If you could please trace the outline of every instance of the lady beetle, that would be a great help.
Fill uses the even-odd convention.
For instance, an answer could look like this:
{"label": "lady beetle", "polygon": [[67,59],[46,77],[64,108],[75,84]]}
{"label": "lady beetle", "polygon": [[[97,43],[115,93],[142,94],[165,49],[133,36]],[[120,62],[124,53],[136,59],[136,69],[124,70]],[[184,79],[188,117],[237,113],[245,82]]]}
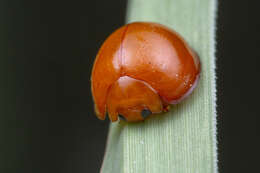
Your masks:
{"label": "lady beetle", "polygon": [[98,53],[92,70],[91,83],[92,92],[95,105],[95,110],[98,118],[104,121],[107,111],[111,122],[117,121],[119,117],[130,122],[139,121],[143,120],[152,114],[168,110],[169,105],[178,103],[192,92],[196,85],[200,74],[200,63],[199,59],[196,55],[183,39],[174,31],[160,24],[145,22],[135,22],[123,26],[110,35],[103,44]]}

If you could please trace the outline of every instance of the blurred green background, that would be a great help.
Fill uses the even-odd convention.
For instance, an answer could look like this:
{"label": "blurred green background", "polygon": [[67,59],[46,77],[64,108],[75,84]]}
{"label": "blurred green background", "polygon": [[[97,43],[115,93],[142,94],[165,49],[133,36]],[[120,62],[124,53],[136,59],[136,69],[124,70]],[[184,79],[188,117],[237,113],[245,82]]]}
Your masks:
{"label": "blurred green background", "polygon": [[99,48],[106,37],[114,30],[124,24],[126,1],[117,0],[112,3],[108,1],[50,1],[42,0],[38,1],[8,0],[1,2],[2,13],[1,28],[4,31],[0,41],[4,41],[1,62],[1,73],[4,77],[1,83],[1,109],[1,122],[4,134],[1,140],[4,144],[1,153],[3,160],[0,172],[29,172],[40,173],[53,172],[57,173],[74,172],[98,172],[102,161],[108,127],[108,121],[100,121],[95,117],[90,89],[90,76],[92,64]]}

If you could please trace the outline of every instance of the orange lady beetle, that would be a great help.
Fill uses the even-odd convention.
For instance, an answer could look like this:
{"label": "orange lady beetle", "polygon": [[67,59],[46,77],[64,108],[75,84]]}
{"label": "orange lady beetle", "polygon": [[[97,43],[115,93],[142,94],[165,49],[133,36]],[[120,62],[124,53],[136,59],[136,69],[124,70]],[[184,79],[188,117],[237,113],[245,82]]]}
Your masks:
{"label": "orange lady beetle", "polygon": [[152,114],[167,111],[170,104],[176,104],[192,92],[196,85],[200,74],[200,64],[199,59],[196,55],[183,39],[174,31],[162,25],[148,22],[136,22],[123,26],[110,35],[103,44],[98,53],[92,70],[91,85],[93,97],[95,104],[95,110],[98,118],[104,121],[107,111],[111,122],[117,121],[119,117],[130,122],[139,121],[143,120]]}

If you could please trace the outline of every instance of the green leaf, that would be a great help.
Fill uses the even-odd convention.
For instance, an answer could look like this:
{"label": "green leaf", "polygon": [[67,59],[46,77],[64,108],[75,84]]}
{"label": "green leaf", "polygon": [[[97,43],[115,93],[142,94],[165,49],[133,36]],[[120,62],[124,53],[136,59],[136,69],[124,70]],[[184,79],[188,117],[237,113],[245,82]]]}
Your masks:
{"label": "green leaf", "polygon": [[216,0],[129,0],[127,18],[127,22],[142,21],[150,21],[163,24],[179,32],[189,44],[199,55],[202,65],[201,79],[198,86],[190,97],[181,103],[171,107],[171,111],[139,123],[112,123],[110,127],[106,151],[102,167],[101,172],[106,173],[217,173],[216,134],[216,109],[215,58],[214,54],[215,50],[215,30]]}

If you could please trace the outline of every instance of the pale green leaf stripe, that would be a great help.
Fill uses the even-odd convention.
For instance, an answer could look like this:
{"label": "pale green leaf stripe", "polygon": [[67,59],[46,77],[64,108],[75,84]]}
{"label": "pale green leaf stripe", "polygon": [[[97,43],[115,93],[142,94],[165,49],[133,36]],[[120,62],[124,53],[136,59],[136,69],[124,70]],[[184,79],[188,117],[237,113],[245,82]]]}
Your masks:
{"label": "pale green leaf stripe", "polygon": [[127,18],[127,22],[140,21],[150,21],[164,24],[180,33],[194,50],[199,54],[202,64],[202,72],[200,81],[198,87],[190,97],[180,104],[172,107],[171,112],[150,119],[142,123],[133,124],[123,123],[117,123],[111,124],[105,156],[101,172],[106,173],[217,173],[216,134],[216,115],[215,106],[216,98],[215,91],[216,87],[215,82],[215,59],[214,55],[215,45],[215,28],[216,0],[129,0]]}

